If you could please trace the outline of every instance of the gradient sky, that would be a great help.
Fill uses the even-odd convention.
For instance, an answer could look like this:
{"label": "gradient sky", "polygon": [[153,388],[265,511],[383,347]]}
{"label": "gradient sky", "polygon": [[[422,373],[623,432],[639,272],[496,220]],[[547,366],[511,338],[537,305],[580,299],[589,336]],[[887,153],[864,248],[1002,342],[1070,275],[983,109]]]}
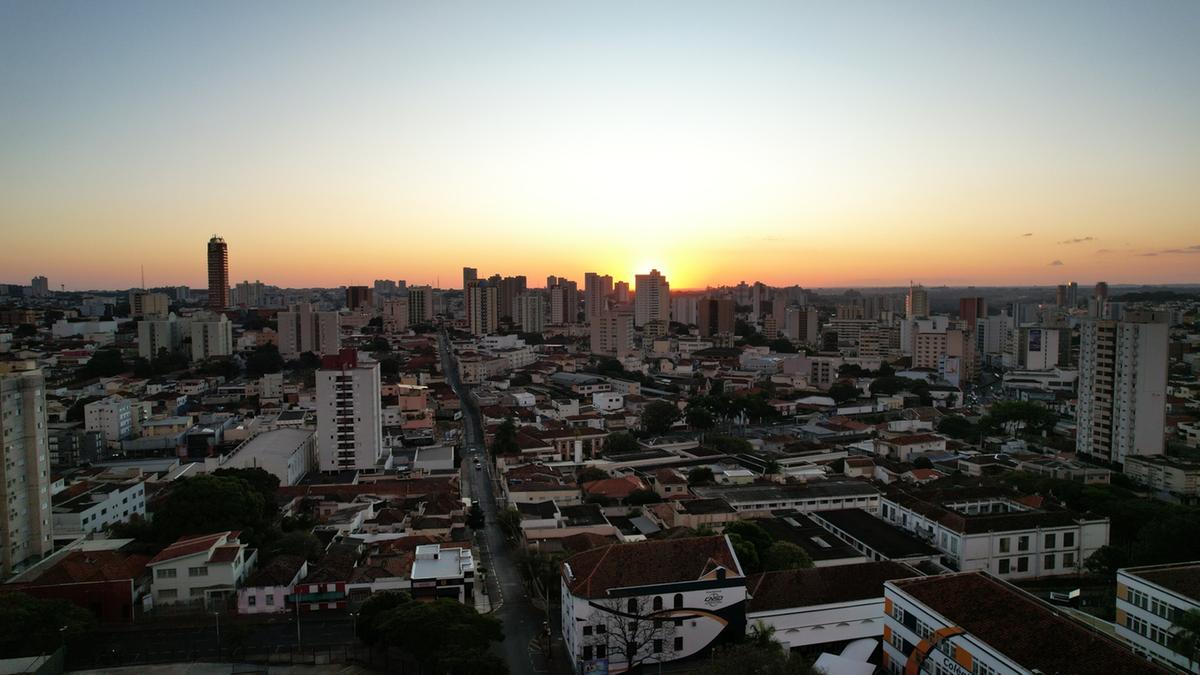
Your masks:
{"label": "gradient sky", "polygon": [[581,277],[591,269],[625,279],[656,265],[677,288],[753,280],[806,286],[1087,282],[1198,282],[1200,272],[1200,2],[860,2],[591,3],[153,2],[0,2],[0,282],[18,283],[40,273],[69,289],[134,286],[144,263],[148,284],[205,285],[205,242],[215,232],[229,241],[231,277],[287,286],[362,284],[382,277],[457,287],[463,264],[491,273]]}

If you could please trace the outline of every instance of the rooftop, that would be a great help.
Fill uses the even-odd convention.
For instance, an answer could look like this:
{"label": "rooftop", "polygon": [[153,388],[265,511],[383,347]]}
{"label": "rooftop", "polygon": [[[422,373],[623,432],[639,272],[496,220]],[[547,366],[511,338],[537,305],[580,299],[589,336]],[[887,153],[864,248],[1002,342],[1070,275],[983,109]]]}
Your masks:
{"label": "rooftop", "polygon": [[890,561],[883,561],[770,572],[747,577],[747,587],[750,597],[747,608],[748,612],[770,611],[796,607],[807,607],[884,597],[884,581],[922,576],[919,572],[906,564]]}
{"label": "rooftop", "polygon": [[772,483],[760,483],[745,485],[695,487],[692,491],[701,497],[719,497],[733,504],[747,502],[766,502],[827,497],[866,496],[878,494],[878,490],[868,482],[851,479],[834,479],[814,481],[798,485],[783,485]]}
{"label": "rooftop", "polygon": [[678,539],[670,539],[621,544],[613,544],[574,555],[564,561],[560,570],[566,579],[569,591],[576,596],[595,598],[605,597],[614,590],[630,587],[658,585],[698,580],[719,567],[724,568],[729,576],[742,577],[741,568],[732,549],[724,535]]}
{"label": "rooftop", "polygon": [[1148,566],[1124,569],[1122,572],[1145,580],[1196,602],[1200,602],[1200,562],[1183,563]]}
{"label": "rooftop", "polygon": [[888,583],[927,607],[1028,670],[1038,670],[1044,673],[1088,673],[1092,675],[1126,675],[1130,673],[1168,673],[1165,669],[1137,656],[1120,642],[1091,628],[1036,598],[981,571],[940,576],[897,580]]}
{"label": "rooftop", "polygon": [[813,520],[824,521],[869,548],[890,559],[932,556],[939,554],[935,548],[861,509],[842,509],[810,513]]}

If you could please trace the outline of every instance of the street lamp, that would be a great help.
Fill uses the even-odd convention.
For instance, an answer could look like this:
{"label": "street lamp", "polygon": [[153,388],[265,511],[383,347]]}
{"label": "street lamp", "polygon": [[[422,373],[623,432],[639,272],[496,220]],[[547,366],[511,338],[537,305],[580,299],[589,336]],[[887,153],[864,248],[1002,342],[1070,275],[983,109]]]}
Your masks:
{"label": "street lamp", "polygon": [[358,613],[354,612],[350,612],[350,616],[352,617],[353,631],[353,638],[356,644],[357,642],[357,619]]}
{"label": "street lamp", "polygon": [[219,660],[221,649],[220,626],[220,620],[219,622],[220,615],[220,611],[214,611],[213,614],[215,618],[216,622],[217,655]]}

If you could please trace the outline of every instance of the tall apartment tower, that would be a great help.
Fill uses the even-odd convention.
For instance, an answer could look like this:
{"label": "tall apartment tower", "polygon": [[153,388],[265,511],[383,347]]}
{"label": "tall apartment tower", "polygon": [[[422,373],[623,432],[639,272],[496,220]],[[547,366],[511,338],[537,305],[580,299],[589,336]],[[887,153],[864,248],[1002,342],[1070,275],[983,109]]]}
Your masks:
{"label": "tall apartment tower", "polygon": [[722,334],[733,335],[735,328],[735,301],[731,298],[706,298],[699,300],[697,313],[699,330],[702,337],[709,337]]}
{"label": "tall apartment tower", "polygon": [[208,241],[207,252],[208,278],[208,307],[215,310],[223,310],[229,306],[229,280],[227,243],[220,237],[215,235]]}
{"label": "tall apartment tower", "polygon": [[628,282],[622,281],[617,281],[614,285],[614,299],[617,304],[626,304],[630,302],[630,290]]}
{"label": "tall apartment tower", "polygon": [[0,575],[6,577],[28,560],[40,558],[52,552],[48,432],[45,404],[44,380],[41,371],[33,367],[32,362],[20,362],[19,370],[8,364],[0,374],[0,449],[4,460],[0,467]]}
{"label": "tall apartment tower", "polygon": [[38,275],[40,276],[34,276],[31,281],[31,291],[32,297],[39,298],[49,297],[50,291],[47,277]]}
{"label": "tall apartment tower", "polygon": [[373,306],[374,300],[373,288],[365,286],[348,286],[346,289],[346,305],[349,310],[356,310],[362,308],[369,308]]}
{"label": "tall apartment tower", "polygon": [[429,285],[423,286],[413,286],[408,289],[409,313],[409,325],[427,324],[434,319],[433,290]]}
{"label": "tall apartment tower", "polygon": [[591,350],[593,354],[621,358],[635,353],[633,336],[634,332],[634,316],[626,309],[619,309],[604,313],[594,318],[591,323]]}
{"label": "tall apartment tower", "polygon": [[578,302],[578,296],[577,283],[560,277],[554,285],[550,287],[550,305],[551,309],[549,322],[555,324],[573,323],[577,322]]}
{"label": "tall apartment tower", "polygon": [[608,275],[600,275],[594,272],[587,272],[585,276],[585,288],[584,292],[585,314],[588,321],[592,321],[596,317],[607,311],[608,296],[613,292],[613,278]]}
{"label": "tall apartment tower", "polygon": [[389,299],[384,301],[382,313],[383,317],[383,326],[386,332],[391,333],[397,333],[406,331],[409,323],[409,299],[406,297]]}
{"label": "tall apartment tower", "polygon": [[468,315],[469,329],[472,335],[481,336],[495,333],[498,327],[499,309],[499,290],[496,284],[485,281],[470,281],[466,287],[467,305],[470,311]]}
{"label": "tall apartment tower", "polygon": [[653,332],[658,335],[665,334],[669,325],[670,315],[669,283],[658,270],[653,269],[647,274],[640,274],[635,277],[636,288],[634,304],[635,312],[635,326],[645,329],[649,324]]}
{"label": "tall apartment tower", "polygon": [[526,333],[539,333],[543,331],[546,321],[544,297],[537,293],[527,292],[518,296],[515,303],[515,313],[514,320],[521,325],[522,331]]}
{"label": "tall apartment tower", "polygon": [[463,267],[462,276],[462,285],[464,296],[464,311],[465,317],[469,320],[472,314],[471,300],[469,296],[468,289],[470,284],[479,280],[477,268],[469,267]]}
{"label": "tall apartment tower", "polygon": [[973,329],[978,319],[986,318],[987,314],[987,309],[986,300],[981,297],[967,297],[965,298],[960,298],[959,307],[959,312],[960,320],[967,326]]}
{"label": "tall apartment tower", "polygon": [[317,403],[317,442],[318,464],[322,472],[377,469],[385,451],[382,439],[381,383],[380,367],[377,362],[359,363],[356,349],[346,348],[336,355],[323,357],[322,366],[316,377]]}
{"label": "tall apartment tower", "polygon": [[1164,312],[1128,311],[1121,320],[1086,319],[1080,325],[1079,380],[1077,413],[1076,452],[1120,465],[1130,456],[1162,455],[1164,451],[1165,410],[1168,366],[1168,315]]}
{"label": "tall apartment tower", "polygon": [[785,332],[791,339],[805,345],[816,345],[819,339],[819,313],[815,307],[796,307],[787,309]]}
{"label": "tall apartment tower", "polygon": [[920,318],[929,316],[928,291],[919,285],[911,285],[906,299],[905,306],[906,317],[911,318]]}
{"label": "tall apartment tower", "polygon": [[277,318],[279,350],[283,359],[294,360],[307,351],[321,356],[338,354],[341,347],[341,330],[339,313],[331,311],[313,311],[311,303],[297,303],[288,311],[279,313]]}
{"label": "tall apartment tower", "polygon": [[197,362],[215,358],[231,356],[234,352],[234,346],[232,334],[232,324],[224,314],[210,314],[198,313],[190,320],[191,354],[192,360]]}

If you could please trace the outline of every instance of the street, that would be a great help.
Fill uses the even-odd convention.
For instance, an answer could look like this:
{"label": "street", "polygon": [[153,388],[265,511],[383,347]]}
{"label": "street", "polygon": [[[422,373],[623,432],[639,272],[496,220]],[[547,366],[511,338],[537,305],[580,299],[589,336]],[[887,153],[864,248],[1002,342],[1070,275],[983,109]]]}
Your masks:
{"label": "street", "polygon": [[[476,536],[488,577],[487,585],[495,607],[494,613],[503,623],[505,640],[494,649],[507,663],[513,674],[548,672],[545,654],[538,649],[529,649],[533,640],[544,633],[545,612],[539,609],[530,601],[515,563],[512,548],[498,524],[496,502],[491,480],[491,463],[487,457],[480,417],[467,388],[461,383],[446,334],[440,333],[439,344],[445,377],[460,399],[463,417],[464,434],[462,470],[464,492],[481,505],[486,517],[486,528]],[[474,457],[479,458],[486,469],[476,471],[473,466]],[[478,448],[478,455],[471,454],[472,448]]]}

